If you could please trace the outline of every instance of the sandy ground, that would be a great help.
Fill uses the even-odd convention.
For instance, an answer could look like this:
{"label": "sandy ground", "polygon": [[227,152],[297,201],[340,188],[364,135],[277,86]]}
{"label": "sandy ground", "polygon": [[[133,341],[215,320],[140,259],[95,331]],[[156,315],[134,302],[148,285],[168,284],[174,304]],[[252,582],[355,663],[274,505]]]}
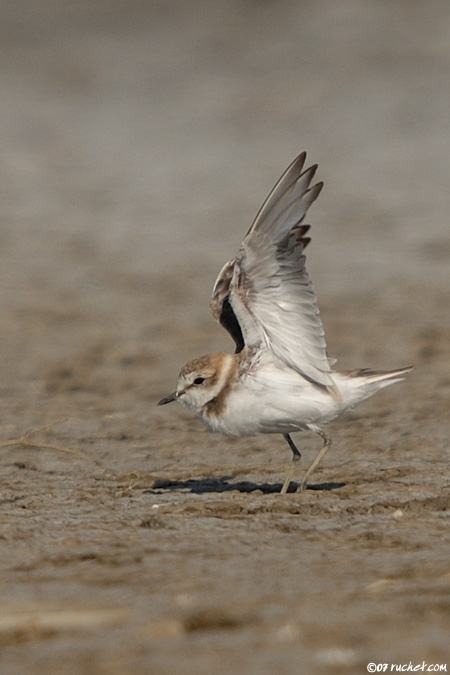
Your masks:
{"label": "sandy ground", "polygon": [[[447,217],[450,212],[450,8],[448,2],[352,0],[184,2],[7,0],[0,7],[1,104],[0,257],[1,354],[0,671],[4,675],[55,674],[365,673],[367,664],[450,664],[450,586],[448,441],[450,429],[450,237]],[[307,263],[315,281],[330,351],[343,367],[417,367],[405,382],[383,392],[328,428],[335,444],[306,492],[277,496],[291,457],[281,436],[234,440],[212,435],[180,407],[155,408],[158,399],[173,390],[179,368],[191,356],[233,346],[208,313],[208,297],[218,269],[233,254],[263,198],[291,159],[304,148],[327,185],[309,218],[314,230]],[[315,436],[297,436],[304,458],[299,476],[321,445]]]}

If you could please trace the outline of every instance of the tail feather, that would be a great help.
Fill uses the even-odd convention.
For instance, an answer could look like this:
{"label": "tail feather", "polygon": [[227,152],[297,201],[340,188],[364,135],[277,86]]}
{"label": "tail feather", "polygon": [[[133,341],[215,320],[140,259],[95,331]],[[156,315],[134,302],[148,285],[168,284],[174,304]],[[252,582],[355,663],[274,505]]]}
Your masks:
{"label": "tail feather", "polygon": [[349,378],[353,378],[360,381],[360,386],[369,385],[374,385],[376,390],[404,380],[405,375],[414,369],[414,365],[400,369],[390,370],[372,370],[367,368],[345,371],[340,371],[340,373]]}
{"label": "tail feather", "polygon": [[370,397],[383,388],[392,384],[403,381],[405,377],[413,368],[413,366],[405,368],[385,371],[367,369],[345,370],[333,371],[334,378],[339,389],[342,393],[346,409],[351,409],[360,402]]}
{"label": "tail feather", "polygon": [[366,369],[361,369],[351,372],[356,377],[361,377],[367,380],[376,381],[380,382],[386,380],[390,381],[395,380],[403,380],[405,375],[414,369],[414,365],[400,369],[390,370],[387,371]]}

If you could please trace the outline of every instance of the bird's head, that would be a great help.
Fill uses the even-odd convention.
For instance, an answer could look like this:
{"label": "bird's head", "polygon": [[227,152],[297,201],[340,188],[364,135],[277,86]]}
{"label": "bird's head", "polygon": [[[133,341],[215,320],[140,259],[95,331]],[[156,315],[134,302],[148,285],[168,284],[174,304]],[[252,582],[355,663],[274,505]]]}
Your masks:
{"label": "bird's head", "polygon": [[188,408],[199,414],[208,403],[215,399],[227,384],[228,378],[231,374],[234,361],[233,355],[220,353],[205,355],[189,361],[182,369],[179,375],[176,390],[159,401],[157,405],[164,405],[173,401],[177,400]]}

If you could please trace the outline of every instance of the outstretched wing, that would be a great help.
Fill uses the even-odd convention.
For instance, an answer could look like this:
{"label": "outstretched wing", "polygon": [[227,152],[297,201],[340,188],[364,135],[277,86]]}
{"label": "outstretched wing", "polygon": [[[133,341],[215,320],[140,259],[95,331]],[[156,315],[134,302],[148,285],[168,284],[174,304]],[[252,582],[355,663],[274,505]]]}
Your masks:
{"label": "outstretched wing", "polygon": [[236,343],[236,352],[241,351],[245,345],[250,347],[258,345],[275,359],[294,369],[307,379],[326,388],[333,394],[337,394],[326,352],[324,333],[311,280],[306,270],[304,250],[310,240],[306,235],[309,229],[303,222],[307,210],[320,193],[323,183],[310,186],[318,165],[304,169],[306,153],[301,153],[287,169],[265,201],[242,243],[237,257],[223,267],[214,287],[211,302],[212,313],[230,333]]}

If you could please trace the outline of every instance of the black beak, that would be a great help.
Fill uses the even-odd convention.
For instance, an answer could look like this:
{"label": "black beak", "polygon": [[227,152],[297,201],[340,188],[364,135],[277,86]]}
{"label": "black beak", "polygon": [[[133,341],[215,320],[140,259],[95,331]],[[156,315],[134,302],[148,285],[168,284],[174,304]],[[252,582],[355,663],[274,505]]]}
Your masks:
{"label": "black beak", "polygon": [[157,404],[159,406],[175,401],[178,397],[179,396],[178,392],[174,392],[172,393],[166,397],[161,399]]}

